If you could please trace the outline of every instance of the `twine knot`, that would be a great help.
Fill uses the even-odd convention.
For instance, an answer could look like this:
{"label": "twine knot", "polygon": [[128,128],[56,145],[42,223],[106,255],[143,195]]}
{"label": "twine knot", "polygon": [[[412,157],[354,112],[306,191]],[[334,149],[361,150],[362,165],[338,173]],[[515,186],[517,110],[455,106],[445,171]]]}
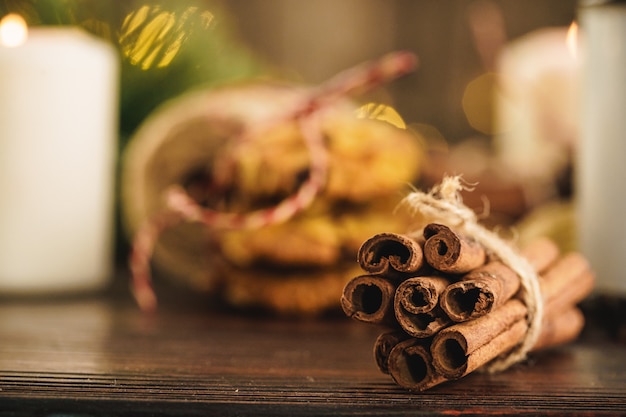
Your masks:
{"label": "twine knot", "polygon": [[475,212],[463,204],[460,192],[463,190],[472,190],[473,188],[463,183],[461,176],[444,177],[441,183],[436,185],[427,193],[416,191],[408,195],[401,204],[406,204],[414,214],[418,213],[422,216],[425,223],[430,223],[436,221],[442,222],[455,227],[478,222]]}

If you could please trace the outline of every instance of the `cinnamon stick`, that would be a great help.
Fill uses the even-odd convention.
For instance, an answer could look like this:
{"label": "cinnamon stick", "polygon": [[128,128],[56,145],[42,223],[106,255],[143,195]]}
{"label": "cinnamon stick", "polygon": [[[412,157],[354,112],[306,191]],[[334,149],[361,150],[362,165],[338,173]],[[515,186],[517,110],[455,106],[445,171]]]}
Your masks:
{"label": "cinnamon stick", "polygon": [[347,316],[363,322],[377,324],[392,324],[395,320],[393,308],[393,299],[396,288],[396,285],[384,277],[377,275],[362,275],[351,279],[345,286],[341,298],[341,305],[344,312]]}
{"label": "cinnamon stick", "polygon": [[397,384],[412,391],[423,391],[448,380],[432,366],[432,358],[426,344],[418,339],[408,339],[397,344],[391,351],[388,360],[388,367],[389,373]]}
{"label": "cinnamon stick", "polygon": [[544,306],[541,333],[532,350],[536,350],[547,347],[567,343],[577,338],[584,326],[584,314],[575,306],[592,292],[595,280],[595,275],[586,259],[579,252],[571,252],[562,257],[555,263],[540,277],[539,282]]}
{"label": "cinnamon stick", "polygon": [[431,348],[434,368],[448,379],[457,379],[464,376],[485,364],[501,354],[510,350],[520,342],[527,330],[528,326],[525,318],[527,310],[524,304],[516,299],[512,299],[490,314],[443,329],[434,337]]}
{"label": "cinnamon stick", "polygon": [[439,271],[455,274],[460,274],[468,272],[480,266],[485,263],[487,257],[483,246],[478,242],[461,234],[455,232],[445,225],[435,223],[431,223],[424,228],[424,237],[426,240],[424,244],[424,255],[426,262]]}
{"label": "cinnamon stick", "polygon": [[464,276],[461,280],[447,287],[441,295],[440,304],[442,308],[453,321],[461,322],[477,318],[487,314],[510,299],[518,291],[520,284],[519,276],[511,269],[501,262],[495,261],[478,268]]}
{"label": "cinnamon stick", "polygon": [[374,236],[364,242],[359,249],[358,254],[358,261],[361,267],[366,271],[373,274],[386,274],[395,271],[403,273],[417,272],[423,264],[423,253],[421,245],[417,240],[404,235],[393,233],[382,233]]}
{"label": "cinnamon stick", "polygon": [[539,282],[544,304],[544,316],[548,316],[554,314],[560,314],[560,310],[567,306],[576,304],[583,300],[592,291],[595,280],[595,276],[586,258],[578,252],[572,252],[565,255],[541,276]]}
{"label": "cinnamon stick", "polygon": [[541,274],[545,271],[559,259],[560,254],[560,250],[557,244],[552,240],[546,237],[540,237],[534,240],[520,251],[520,255],[526,259],[537,273]]}
{"label": "cinnamon stick", "polygon": [[441,308],[438,306],[432,310],[421,313],[412,313],[404,309],[400,303],[400,308],[394,312],[398,323],[403,330],[411,336],[418,338],[426,338],[432,336],[445,327],[450,324],[451,321]]}
{"label": "cinnamon stick", "polygon": [[532,348],[533,351],[567,343],[576,339],[584,327],[585,319],[581,310],[576,307],[569,307],[564,310],[544,317],[542,324],[540,335]]}
{"label": "cinnamon stick", "polygon": [[389,374],[388,365],[388,359],[391,352],[394,347],[401,342],[409,338],[409,337],[404,331],[398,330],[393,330],[382,333],[378,336],[374,344],[374,357],[378,368],[382,373]]}
{"label": "cinnamon stick", "polygon": [[[440,300],[441,307],[454,322],[461,322],[480,317],[490,312],[507,301],[517,293],[520,285],[519,276],[509,267],[498,261],[493,261],[478,268],[463,276],[461,280],[447,287],[441,295]],[[559,255],[559,250],[555,243],[548,239],[542,238],[535,241],[520,253],[536,271],[540,273],[554,263]],[[566,282],[572,276],[567,274],[563,276]]]}
{"label": "cinnamon stick", "polygon": [[[521,342],[528,328],[525,317],[527,313],[526,307],[520,300],[512,299],[493,312],[479,318],[454,325],[440,331],[433,340],[431,351],[436,369],[445,376],[451,379],[457,379],[469,373],[503,353],[508,351]],[[561,288],[550,284],[556,282],[560,284],[570,281],[566,288],[575,287],[577,281],[586,281],[575,291],[563,291],[559,293],[542,293],[542,298],[549,301],[544,310],[541,331],[532,349],[534,350],[572,341],[579,335],[584,325],[584,317],[575,304],[591,291],[593,283],[593,275],[584,259],[577,254],[562,258],[550,271],[550,276],[541,282],[548,282],[542,287]],[[574,275],[568,270],[573,268]],[[581,290],[586,288],[586,294]]]}
{"label": "cinnamon stick", "polygon": [[432,310],[438,305],[440,293],[443,293],[450,283],[448,278],[441,276],[420,276],[406,279],[399,284],[395,294],[394,303],[394,310],[396,313],[402,309],[414,314],[425,313]]}

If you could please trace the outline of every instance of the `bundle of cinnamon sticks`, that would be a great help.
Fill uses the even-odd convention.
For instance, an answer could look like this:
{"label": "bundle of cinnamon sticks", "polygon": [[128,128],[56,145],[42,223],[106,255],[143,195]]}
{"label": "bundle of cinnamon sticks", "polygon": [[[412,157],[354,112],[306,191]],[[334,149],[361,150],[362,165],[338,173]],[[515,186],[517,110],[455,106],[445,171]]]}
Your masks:
{"label": "bundle of cinnamon sticks", "polygon": [[[520,278],[516,272],[487,250],[476,240],[442,224],[432,223],[425,227],[420,237],[390,233],[377,234],[363,243],[358,253],[358,262],[365,273],[355,277],[344,286],[341,303],[346,315],[360,321],[385,326],[385,330],[375,342],[374,354],[378,369],[391,376],[396,383],[412,391],[423,391],[447,381],[458,379],[478,369],[485,369],[520,344],[529,330],[528,309],[520,296]],[[532,351],[573,341],[583,329],[584,317],[576,305],[592,292],[595,277],[586,259],[577,252],[562,254],[556,244],[548,239],[541,237],[519,252],[534,270],[539,278],[543,314],[539,333]]]}

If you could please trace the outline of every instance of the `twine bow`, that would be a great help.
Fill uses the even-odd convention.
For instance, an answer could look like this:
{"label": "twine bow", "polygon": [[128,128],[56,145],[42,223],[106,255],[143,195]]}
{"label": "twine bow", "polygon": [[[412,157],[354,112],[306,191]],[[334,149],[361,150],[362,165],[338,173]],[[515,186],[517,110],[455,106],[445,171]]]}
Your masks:
{"label": "twine bow", "polygon": [[525,359],[527,354],[535,344],[540,334],[543,314],[543,303],[537,273],[527,260],[511,247],[509,243],[493,232],[480,225],[475,212],[463,204],[460,194],[462,190],[471,188],[463,184],[460,176],[444,177],[441,183],[432,188],[428,193],[415,191],[406,196],[401,204],[406,205],[413,214],[421,214],[427,223],[434,222],[439,222],[453,226],[463,233],[471,236],[488,250],[495,255],[506,265],[516,272],[520,278],[521,292],[521,297],[527,308],[527,317],[528,329],[522,342],[506,355],[491,362],[487,367],[487,371],[494,372],[503,370],[520,361]]}

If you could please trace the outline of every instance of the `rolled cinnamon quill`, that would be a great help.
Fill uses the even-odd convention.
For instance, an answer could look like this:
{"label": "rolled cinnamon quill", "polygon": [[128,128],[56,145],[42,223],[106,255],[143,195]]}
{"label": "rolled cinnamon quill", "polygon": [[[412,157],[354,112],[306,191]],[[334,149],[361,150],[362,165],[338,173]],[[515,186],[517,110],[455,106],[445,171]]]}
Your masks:
{"label": "rolled cinnamon quill", "polygon": [[394,347],[401,342],[409,338],[409,336],[404,331],[398,330],[391,330],[383,333],[379,335],[374,344],[374,357],[378,368],[382,373],[389,374],[388,365],[388,359],[391,352]]}
{"label": "rolled cinnamon quill", "polygon": [[406,279],[399,284],[394,297],[394,309],[396,312],[402,309],[414,314],[425,313],[431,311],[438,305],[440,293],[443,293],[450,283],[448,278],[440,276],[420,276]]}
{"label": "rolled cinnamon quill", "polygon": [[572,252],[565,255],[561,258],[541,276],[539,282],[544,304],[544,316],[560,314],[562,310],[583,300],[593,289],[595,280],[595,276],[586,258],[577,252]]}
{"label": "rolled cinnamon quill", "polygon": [[576,339],[584,327],[585,320],[582,311],[576,307],[569,307],[564,310],[544,317],[542,321],[541,333],[531,350],[533,351],[567,343]]}
{"label": "rolled cinnamon quill", "polygon": [[431,352],[435,369],[448,379],[457,379],[466,375],[490,361],[501,354],[507,352],[517,345],[526,333],[528,326],[525,318],[527,311],[526,307],[520,300],[512,299],[490,314],[445,328],[434,337],[431,348]]}
{"label": "rolled cinnamon quill", "polygon": [[585,321],[583,312],[575,306],[592,292],[595,280],[595,275],[590,266],[587,259],[577,252],[571,252],[562,257],[541,276],[539,282],[544,305],[541,332],[532,350],[536,350],[570,342],[577,338],[584,326]]}
{"label": "rolled cinnamon quill", "polygon": [[344,287],[341,299],[341,305],[344,312],[347,316],[363,322],[375,324],[393,324],[395,320],[393,306],[393,300],[396,288],[395,284],[379,275],[361,275],[350,280]]}
{"label": "rolled cinnamon quill", "polygon": [[445,225],[435,223],[431,223],[424,228],[424,237],[426,240],[424,244],[424,256],[428,264],[440,271],[455,274],[460,274],[468,272],[484,264],[487,258],[483,246],[478,242],[461,234],[455,232]]}
{"label": "rolled cinnamon quill", "polygon": [[423,264],[423,253],[421,245],[417,240],[404,235],[393,233],[382,233],[374,236],[364,242],[359,249],[358,254],[358,261],[361,267],[366,271],[373,274],[381,274],[395,271],[403,273],[417,272]]}
{"label": "rolled cinnamon quill", "polygon": [[432,358],[426,344],[422,341],[418,339],[408,339],[399,343],[391,350],[388,360],[388,367],[389,373],[397,384],[412,391],[423,391],[448,380],[439,373],[432,365]]}
{"label": "rolled cinnamon quill", "polygon": [[478,268],[464,276],[462,280],[448,286],[441,295],[440,303],[442,308],[453,321],[462,322],[483,316],[507,301],[518,291],[520,284],[519,276],[503,263],[495,261]]}
{"label": "rolled cinnamon quill", "polygon": [[400,303],[398,309],[394,309],[397,322],[404,331],[415,338],[427,338],[432,336],[451,323],[451,321],[448,316],[444,313],[442,309],[438,306],[432,310],[421,313],[412,313],[404,309]]}
{"label": "rolled cinnamon quill", "polygon": [[[517,299],[513,299],[492,313],[477,319],[457,324],[442,330],[434,337],[431,349],[433,364],[439,373],[450,379],[457,379],[486,364],[496,357],[509,351],[521,342],[526,333],[528,326],[525,318],[527,310],[525,305]],[[578,308],[571,305],[563,311],[553,311],[543,317],[541,331],[537,340],[531,350],[535,351],[547,347],[567,343],[577,338],[584,325],[584,316]]]}
{"label": "rolled cinnamon quill", "polygon": [[528,262],[538,274],[541,274],[554,264],[559,258],[560,254],[560,250],[557,244],[552,240],[546,237],[541,237],[534,240],[520,251],[520,255],[525,258]]}
{"label": "rolled cinnamon quill", "polygon": [[[519,276],[509,267],[498,261],[493,261],[475,269],[462,277],[461,280],[447,287],[440,296],[440,306],[454,322],[461,322],[477,318],[487,314],[513,297],[517,292],[520,286]],[[520,253],[538,273],[553,264],[559,256],[559,250],[555,243],[547,239],[541,238],[531,244]],[[570,272],[558,270],[559,277],[568,280],[573,276]]]}

